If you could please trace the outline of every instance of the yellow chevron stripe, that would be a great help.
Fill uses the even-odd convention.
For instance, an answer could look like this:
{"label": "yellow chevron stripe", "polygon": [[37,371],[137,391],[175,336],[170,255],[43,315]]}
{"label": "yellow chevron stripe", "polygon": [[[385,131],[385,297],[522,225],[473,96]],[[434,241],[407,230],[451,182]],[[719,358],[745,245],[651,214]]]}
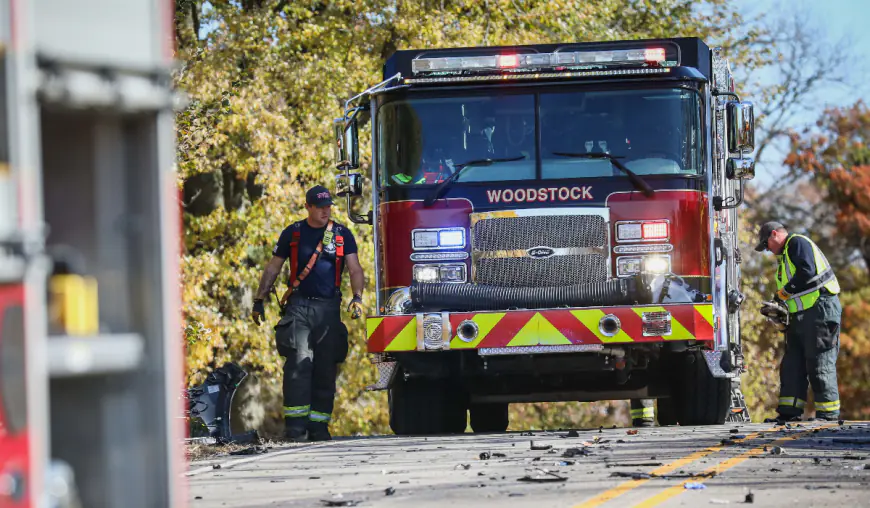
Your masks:
{"label": "yellow chevron stripe", "polygon": [[411,319],[411,320],[390,343],[385,347],[384,351],[413,351],[417,349],[416,324],[416,317]]}
{"label": "yellow chevron stripe", "polygon": [[384,319],[385,318],[367,318],[366,322],[367,334],[367,340],[371,338],[372,335],[377,328]]}
{"label": "yellow chevron stripe", "polygon": [[[671,327],[672,331],[671,335],[663,336],[662,339],[667,340],[690,340],[695,339],[695,336],[691,333],[678,321],[674,317],[671,313]],[[667,310],[663,307],[650,306],[650,307],[633,308],[634,311],[642,318],[644,312],[666,312]]]}
{"label": "yellow chevron stripe", "polygon": [[713,326],[713,308],[712,304],[705,304],[701,305],[694,305],[694,309],[702,315],[711,326]]}
{"label": "yellow chevron stripe", "polygon": [[501,320],[505,315],[505,313],[483,313],[474,315],[471,320],[477,324],[479,328],[478,337],[471,342],[467,343],[458,338],[458,335],[451,340],[450,349],[467,349],[476,348],[480,343]]}
{"label": "yellow chevron stripe", "polygon": [[515,346],[556,345],[571,344],[571,342],[555,327],[539,313],[535,313],[523,327],[507,345],[508,347]]}
{"label": "yellow chevron stripe", "polygon": [[628,342],[634,342],[633,338],[628,335],[624,330],[620,330],[617,334],[612,337],[607,336],[602,334],[599,329],[599,322],[606,314],[599,309],[589,309],[585,310],[575,310],[570,313],[599,338],[603,343]]}

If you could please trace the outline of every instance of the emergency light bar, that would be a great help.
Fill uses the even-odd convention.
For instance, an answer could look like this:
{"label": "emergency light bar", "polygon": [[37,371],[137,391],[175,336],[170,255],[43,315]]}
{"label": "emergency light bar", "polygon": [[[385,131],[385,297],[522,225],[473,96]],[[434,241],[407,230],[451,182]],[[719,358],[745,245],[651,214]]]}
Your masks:
{"label": "emergency light bar", "polygon": [[412,69],[415,74],[436,72],[491,71],[501,71],[505,70],[518,71],[575,66],[602,65],[661,65],[666,59],[666,48],[634,48],[636,49],[596,51],[576,51],[549,53],[511,54],[479,56],[468,56],[429,58],[417,58],[412,61]]}

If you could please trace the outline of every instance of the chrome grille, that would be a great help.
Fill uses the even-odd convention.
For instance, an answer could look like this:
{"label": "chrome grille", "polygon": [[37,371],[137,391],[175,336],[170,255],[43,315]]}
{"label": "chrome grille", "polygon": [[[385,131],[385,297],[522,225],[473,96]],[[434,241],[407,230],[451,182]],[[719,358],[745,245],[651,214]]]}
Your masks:
{"label": "chrome grille", "polygon": [[[536,215],[534,210],[472,214],[472,244],[473,278],[475,283],[512,287],[559,286],[602,281],[606,280],[608,275],[609,235],[607,209],[583,210],[587,213],[578,213],[578,209],[546,210],[547,214]],[[543,257],[532,257],[528,251],[542,246]]]}

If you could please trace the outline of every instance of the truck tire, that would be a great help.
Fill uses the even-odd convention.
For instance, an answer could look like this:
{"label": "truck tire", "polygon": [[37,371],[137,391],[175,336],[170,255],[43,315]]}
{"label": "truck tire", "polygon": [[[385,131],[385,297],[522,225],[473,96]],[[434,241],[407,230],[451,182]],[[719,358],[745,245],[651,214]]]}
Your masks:
{"label": "truck tire", "polygon": [[452,390],[444,382],[426,379],[404,379],[400,376],[395,382],[388,395],[391,428],[396,435],[422,435],[463,433],[467,425],[467,413],[464,400],[464,394],[459,390]]}
{"label": "truck tire", "polygon": [[489,403],[485,404],[472,404],[469,409],[470,417],[470,423],[472,430],[476,433],[484,433],[505,432],[509,424],[509,404],[505,403]]}
{"label": "truck tire", "polygon": [[697,351],[692,351],[681,355],[676,384],[674,388],[677,421],[682,425],[720,425],[724,423],[730,409],[730,392],[731,380],[727,378],[714,378],[701,352]]}

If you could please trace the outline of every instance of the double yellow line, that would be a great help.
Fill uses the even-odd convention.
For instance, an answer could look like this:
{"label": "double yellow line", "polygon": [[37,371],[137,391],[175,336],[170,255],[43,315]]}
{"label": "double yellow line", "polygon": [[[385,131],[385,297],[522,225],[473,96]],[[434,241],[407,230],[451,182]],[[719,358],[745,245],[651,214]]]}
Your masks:
{"label": "double yellow line", "polygon": [[[635,505],[639,508],[648,508],[656,506],[684,492],[684,485],[689,482],[697,481],[708,477],[712,474],[719,474],[738,465],[752,456],[762,454],[766,446],[777,446],[804,436],[818,430],[838,426],[837,422],[802,431],[753,448],[735,457],[730,458],[711,467],[696,476],[684,480]],[[663,475],[668,474],[694,461],[720,451],[734,444],[750,441],[767,433],[776,431],[780,428],[774,427],[765,430],[749,434],[743,438],[730,441],[728,445],[722,445],[710,447],[691,454],[651,471],[650,475]],[[616,498],[650,481],[650,479],[640,479],[627,481],[584,502],[572,508],[592,508]]]}

